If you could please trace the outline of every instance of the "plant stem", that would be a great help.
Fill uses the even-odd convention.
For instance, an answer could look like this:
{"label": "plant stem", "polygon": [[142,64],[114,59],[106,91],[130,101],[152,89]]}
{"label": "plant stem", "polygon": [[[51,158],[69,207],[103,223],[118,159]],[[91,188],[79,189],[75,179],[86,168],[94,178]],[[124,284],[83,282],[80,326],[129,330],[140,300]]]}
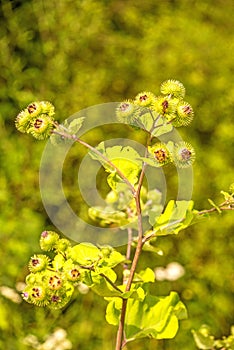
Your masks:
{"label": "plant stem", "polygon": [[[142,250],[143,244],[143,236],[144,232],[143,231],[142,218],[140,198],[140,193],[145,173],[145,169],[147,165],[146,163],[143,163],[138,185],[137,190],[134,196],[136,205],[136,209],[138,220],[138,238],[137,245],[134,257],[132,263],[128,279],[126,285],[125,292],[130,291],[132,283],[138,262]],[[122,304],[121,314],[119,326],[117,334],[116,346],[115,350],[121,350],[126,343],[126,340],[123,341],[124,327],[126,313],[127,307],[127,299],[123,299]],[[151,135],[147,139],[145,155],[146,158],[148,155],[148,147],[151,140]]]}
{"label": "plant stem", "polygon": [[[136,249],[135,253],[131,267],[125,291],[130,291],[131,285],[133,280],[137,265],[142,249],[143,243],[142,245],[143,232],[142,219],[140,201],[140,194],[139,191],[135,198],[138,218],[138,240]],[[119,326],[117,334],[116,345],[116,346],[115,350],[121,350],[123,345],[123,335],[125,319],[126,312],[127,306],[127,299],[123,299],[122,304],[121,314]]]}

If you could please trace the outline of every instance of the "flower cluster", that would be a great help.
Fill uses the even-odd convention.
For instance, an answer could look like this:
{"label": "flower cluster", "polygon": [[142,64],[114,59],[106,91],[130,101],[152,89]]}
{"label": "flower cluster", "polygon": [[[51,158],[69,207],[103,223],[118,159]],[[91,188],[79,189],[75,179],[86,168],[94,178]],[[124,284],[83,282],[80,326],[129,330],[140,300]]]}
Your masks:
{"label": "flower cluster", "polygon": [[157,96],[150,92],[145,91],[140,93],[132,100],[127,100],[120,103],[116,110],[117,118],[122,122],[140,126],[140,122],[141,116],[147,112],[146,109],[148,109],[155,113],[156,119],[159,115],[164,118],[165,123],[170,123],[176,127],[185,126],[191,123],[194,114],[192,106],[184,100],[185,93],[185,89],[182,83],[178,81],[174,80],[167,80],[161,84],[161,88],[160,89],[161,95]]}
{"label": "flower cluster", "polygon": [[94,245],[83,243],[73,246],[66,238],[60,238],[56,232],[52,231],[43,231],[40,238],[40,245],[41,249],[47,252],[49,251],[54,253],[53,259],[43,254],[36,254],[31,257],[28,266],[30,272],[26,278],[26,285],[22,293],[23,300],[38,306],[47,306],[53,309],[58,309],[64,307],[71,299],[75,287],[92,287],[98,283],[103,284],[102,279],[104,279],[104,273],[111,274],[111,279],[115,280],[115,273],[111,270],[113,266],[123,261],[123,256],[112,248],[108,246],[98,248]]}
{"label": "flower cluster", "polygon": [[53,115],[55,114],[54,110],[54,106],[50,102],[44,101],[39,102],[34,102],[28,105],[24,110],[20,112],[16,118],[15,124],[17,129],[21,132],[30,134],[37,139],[42,140],[48,138],[51,134],[51,132],[55,126]]}
{"label": "flower cluster", "polygon": [[79,282],[80,278],[79,266],[76,265],[72,260],[66,259],[65,247],[66,245],[67,249],[71,246],[69,241],[66,239],[60,238],[58,234],[52,231],[45,231],[41,233],[40,244],[41,248],[45,251],[53,250],[56,254],[53,261],[47,256],[43,254],[38,254],[31,257],[28,266],[30,273],[26,278],[26,286],[24,289],[22,294],[24,299],[28,302],[40,306],[49,306],[56,309],[62,307],[69,301],[74,289],[74,286]]}

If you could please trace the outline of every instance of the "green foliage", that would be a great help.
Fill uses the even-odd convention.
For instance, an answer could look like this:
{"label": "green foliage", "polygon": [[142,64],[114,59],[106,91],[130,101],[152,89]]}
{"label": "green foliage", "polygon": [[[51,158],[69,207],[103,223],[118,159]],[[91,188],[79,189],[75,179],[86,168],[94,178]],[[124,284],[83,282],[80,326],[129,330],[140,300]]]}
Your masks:
{"label": "green foliage", "polygon": [[[173,338],[176,334],[178,330],[178,320],[186,318],[187,315],[185,306],[179,301],[178,295],[174,291],[167,297],[160,298],[148,294],[143,300],[138,300],[134,298],[129,298],[125,325],[126,342],[132,341],[138,338],[151,337],[157,339]],[[114,298],[108,303],[106,314],[106,318],[109,323],[114,325],[118,325],[122,305],[121,304],[118,299]]]}

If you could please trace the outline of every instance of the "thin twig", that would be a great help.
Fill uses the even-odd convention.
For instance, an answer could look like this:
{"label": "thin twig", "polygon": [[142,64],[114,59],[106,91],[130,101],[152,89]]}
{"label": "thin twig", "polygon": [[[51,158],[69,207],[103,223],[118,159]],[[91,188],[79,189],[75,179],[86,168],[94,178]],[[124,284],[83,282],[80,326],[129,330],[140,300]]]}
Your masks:
{"label": "thin twig", "polygon": [[101,273],[100,276],[104,277],[109,284],[116,290],[122,294],[123,292],[109,279],[105,274]]}
{"label": "thin twig", "polygon": [[[99,275],[106,279],[107,282],[116,290],[122,294],[123,293],[122,290],[121,290],[107,277],[104,273],[100,273]],[[95,267],[91,265],[92,266],[85,266],[81,265],[79,266],[83,269],[87,269],[87,270],[95,272]]]}
{"label": "thin twig", "polygon": [[[217,206],[221,211],[224,210],[234,210],[234,203],[229,203],[229,201],[226,201]],[[198,215],[208,214],[213,212],[218,211],[217,208],[213,207],[212,208],[204,210],[199,211],[197,214]]]}

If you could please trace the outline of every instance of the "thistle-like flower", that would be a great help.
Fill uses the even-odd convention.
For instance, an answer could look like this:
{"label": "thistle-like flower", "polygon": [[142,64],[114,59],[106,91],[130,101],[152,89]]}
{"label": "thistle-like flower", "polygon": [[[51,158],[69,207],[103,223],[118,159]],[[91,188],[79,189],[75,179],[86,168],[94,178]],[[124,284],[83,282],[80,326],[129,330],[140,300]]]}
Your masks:
{"label": "thistle-like flower", "polygon": [[80,276],[81,274],[79,270],[79,267],[77,266],[73,266],[73,268],[69,269],[66,273],[66,277],[68,281],[72,282],[76,282],[80,280]]}
{"label": "thistle-like flower", "polygon": [[51,132],[54,127],[54,120],[46,114],[40,114],[37,118],[32,120],[30,124],[32,125],[29,127],[27,132],[32,134],[32,136],[39,140],[43,140],[47,138],[51,135]]}
{"label": "thistle-like flower", "polygon": [[167,121],[171,121],[175,119],[176,115],[176,111],[179,100],[177,98],[173,98],[164,96],[160,96],[156,98],[153,104],[153,110],[159,114],[167,119]]}
{"label": "thistle-like flower", "polygon": [[32,102],[32,103],[28,105],[26,109],[30,115],[32,119],[33,118],[37,116],[41,113],[42,113],[42,107],[40,102]]}
{"label": "thistle-like flower", "polygon": [[41,109],[43,114],[47,114],[49,117],[53,117],[55,113],[55,109],[53,105],[50,102],[46,101],[41,101],[40,103],[39,101]]}
{"label": "thistle-like flower", "polygon": [[172,161],[170,153],[165,144],[161,143],[156,143],[156,144],[150,147],[149,148],[149,152],[154,158],[158,165],[162,166],[167,164],[171,162]]}
{"label": "thistle-like flower", "polygon": [[72,284],[68,282],[66,282],[62,288],[57,290],[54,290],[50,295],[50,302],[48,306],[52,309],[60,309],[66,305],[70,300],[72,294],[74,290],[74,288]]}
{"label": "thistle-like flower", "polygon": [[17,116],[15,121],[15,125],[18,130],[23,133],[27,133],[30,126],[31,120],[31,116],[28,110],[22,110]]}
{"label": "thistle-like flower", "polygon": [[156,97],[152,92],[144,92],[146,91],[139,93],[135,98],[134,103],[142,107],[150,107],[154,101]]}
{"label": "thistle-like flower", "polygon": [[30,271],[31,272],[35,273],[36,272],[40,272],[46,270],[49,265],[50,261],[50,259],[45,255],[40,254],[32,256],[29,262],[28,267]]}
{"label": "thistle-like flower", "polygon": [[194,114],[193,109],[190,104],[184,101],[180,101],[178,104],[176,118],[172,121],[172,125],[176,127],[185,126],[190,124],[193,119]]}
{"label": "thistle-like flower", "polygon": [[190,167],[193,163],[195,159],[195,153],[194,149],[189,143],[185,142],[181,142],[175,145],[174,144],[173,156],[173,160],[175,164],[178,168],[185,168]]}
{"label": "thistle-like flower", "polygon": [[117,106],[116,113],[117,119],[121,122],[128,123],[126,124],[131,124],[133,118],[137,111],[137,108],[132,101],[128,100],[124,100],[126,101],[121,102],[118,107]]}
{"label": "thistle-like flower", "polygon": [[184,98],[185,94],[185,89],[184,85],[180,82],[176,80],[167,80],[161,84],[160,90],[162,94],[167,95],[178,98]]}
{"label": "thistle-like flower", "polygon": [[49,277],[48,281],[48,285],[51,290],[57,290],[61,289],[63,284],[62,279],[59,275],[55,274],[53,274]]}
{"label": "thistle-like flower", "polygon": [[22,294],[23,299],[28,302],[31,303],[32,303],[38,306],[44,306],[48,305],[50,301],[49,298],[47,291],[44,285],[42,284],[37,284],[33,285],[27,285],[23,291]]}

